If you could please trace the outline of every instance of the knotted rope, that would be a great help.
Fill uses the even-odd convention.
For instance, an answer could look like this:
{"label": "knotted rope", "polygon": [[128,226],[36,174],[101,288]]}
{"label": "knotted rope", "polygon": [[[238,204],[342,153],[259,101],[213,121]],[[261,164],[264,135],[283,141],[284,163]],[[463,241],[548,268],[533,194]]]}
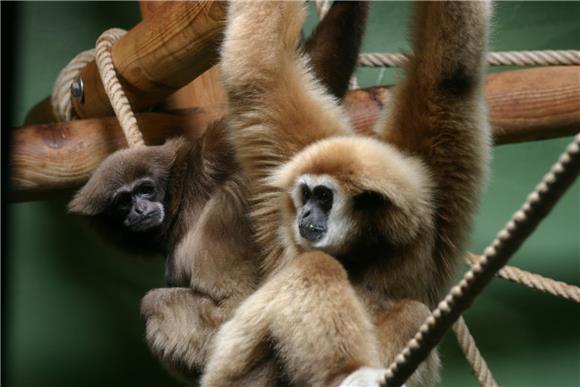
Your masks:
{"label": "knotted rope", "polygon": [[580,134],[578,134],[560,157],[558,161],[544,177],[541,182],[529,196],[520,210],[515,213],[511,219],[490,246],[486,248],[482,257],[464,276],[458,285],[454,286],[443,300],[431,314],[414,337],[387,370],[384,386],[399,386],[405,381],[438,343],[446,332],[469,306],[481,291],[534,230],[540,222],[549,212],[557,201],[572,184],[580,172]]}
{"label": "knotted rope", "polygon": [[97,40],[95,49],[85,51],[78,55],[60,72],[54,85],[51,100],[55,116],[59,121],[72,120],[73,112],[71,98],[71,88],[74,82],[80,75],[81,71],[90,61],[95,60],[105,90],[128,143],[129,147],[144,146],[145,144],[130,104],[118,79],[112,60],[111,50],[114,43],[127,32],[117,28],[112,28],[102,33]]}

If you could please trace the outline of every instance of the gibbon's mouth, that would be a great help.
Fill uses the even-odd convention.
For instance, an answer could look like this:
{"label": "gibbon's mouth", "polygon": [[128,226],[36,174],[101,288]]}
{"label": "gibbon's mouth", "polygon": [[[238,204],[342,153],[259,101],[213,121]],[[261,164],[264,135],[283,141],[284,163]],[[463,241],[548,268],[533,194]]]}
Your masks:
{"label": "gibbon's mouth", "polygon": [[310,223],[301,223],[299,226],[299,231],[301,236],[305,239],[311,242],[317,242],[321,240],[325,235],[327,231],[327,227],[322,225],[318,225]]}
{"label": "gibbon's mouth", "polygon": [[125,223],[128,228],[136,232],[145,231],[158,226],[163,222],[163,214],[159,211],[155,211],[150,213],[145,216],[138,219],[137,221],[133,222],[126,220]]}

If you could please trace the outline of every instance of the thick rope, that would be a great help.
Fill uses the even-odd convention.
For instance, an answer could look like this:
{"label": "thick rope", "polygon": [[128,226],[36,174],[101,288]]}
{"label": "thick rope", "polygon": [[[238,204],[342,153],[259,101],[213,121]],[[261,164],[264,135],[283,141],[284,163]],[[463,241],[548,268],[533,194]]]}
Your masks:
{"label": "thick rope", "polygon": [[489,247],[485,251],[480,261],[475,264],[472,269],[468,271],[458,285],[454,286],[443,300],[427,319],[416,335],[390,366],[385,375],[386,379],[383,385],[392,386],[399,386],[413,373],[416,368],[439,342],[445,333],[471,304],[475,298],[539,224],[569,187],[573,184],[580,171],[580,133],[560,157],[558,161],[544,177],[541,182],[530,195],[520,210],[515,213],[512,218]]}
{"label": "thick rope", "polygon": [[[580,50],[547,50],[543,51],[515,51],[493,52],[488,53],[487,60],[489,66],[531,66],[538,65],[542,66],[563,65],[580,65]],[[363,53],[359,55],[359,65],[366,67],[400,67],[406,63],[408,59],[407,54],[397,53]]]}
{"label": "thick rope", "polygon": [[96,48],[96,63],[106,92],[130,147],[143,146],[145,145],[142,135],[138,127],[137,121],[127,98],[117,77],[116,71],[113,64],[111,52],[112,47],[115,42],[127,32],[123,30],[115,28],[106,31],[97,39]]}
{"label": "thick rope", "polygon": [[73,119],[73,111],[71,99],[71,87],[73,83],[80,75],[82,68],[95,59],[104,88],[130,147],[145,145],[134,114],[127,98],[117,77],[112,60],[111,49],[114,43],[127,32],[120,29],[108,29],[97,40],[95,49],[84,51],[71,60],[60,72],[54,84],[51,96],[51,102],[55,118],[59,121],[65,121]]}
{"label": "thick rope", "polygon": [[[515,283],[556,296],[580,303],[580,287],[563,282],[544,277],[538,274],[533,273],[511,266],[505,266],[496,274],[500,277]],[[476,255],[468,255],[468,261],[470,265],[474,265],[482,258]]]}
{"label": "thick rope", "polygon": [[89,63],[95,59],[95,49],[91,49],[82,52],[79,54],[64,67],[59,74],[53,86],[51,97],[51,103],[53,110],[53,114],[57,121],[67,121],[72,119],[71,86],[75,79],[79,77],[82,69]]}
{"label": "thick rope", "polygon": [[493,376],[485,360],[479,350],[472,335],[471,334],[463,318],[461,316],[453,326],[453,330],[456,336],[459,345],[472,368],[479,382],[482,387],[499,387]]}

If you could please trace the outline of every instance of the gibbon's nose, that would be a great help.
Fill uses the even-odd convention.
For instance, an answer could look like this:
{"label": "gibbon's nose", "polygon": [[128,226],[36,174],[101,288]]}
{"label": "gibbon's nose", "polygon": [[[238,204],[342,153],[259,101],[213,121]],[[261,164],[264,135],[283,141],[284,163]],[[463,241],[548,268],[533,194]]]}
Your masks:
{"label": "gibbon's nose", "polygon": [[138,200],[135,204],[134,209],[137,214],[142,215],[145,211],[145,206],[139,201]]}
{"label": "gibbon's nose", "polygon": [[299,218],[299,231],[301,236],[307,240],[314,242],[318,241],[323,238],[327,230],[327,218],[323,211],[322,211],[316,207],[309,208],[305,207],[302,211]]}

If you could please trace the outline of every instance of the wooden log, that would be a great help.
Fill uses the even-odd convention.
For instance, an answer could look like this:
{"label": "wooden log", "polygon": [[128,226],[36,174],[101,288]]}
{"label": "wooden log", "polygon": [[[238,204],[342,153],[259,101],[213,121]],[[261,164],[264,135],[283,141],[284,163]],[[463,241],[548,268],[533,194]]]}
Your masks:
{"label": "wooden log", "polygon": [[[573,135],[580,130],[580,66],[558,66],[498,72],[488,75],[485,84],[485,93],[488,104],[491,124],[494,130],[494,143],[498,145],[518,142],[539,140]],[[391,87],[380,86],[367,89],[351,91],[347,95],[344,103],[357,130],[364,133],[372,133],[372,127],[379,115],[384,103],[388,103],[391,96]]]}
{"label": "wooden log", "polygon": [[[59,191],[76,188],[86,182],[93,170],[110,154],[119,149],[127,147],[127,143],[116,118],[112,117],[99,118],[29,126],[18,128],[13,131],[10,165],[11,175],[11,201],[20,201],[37,200]],[[211,114],[200,109],[194,109],[182,114],[152,113],[139,113],[137,119],[147,145],[162,144],[166,138],[185,133],[189,136],[196,137],[214,120],[217,113]]]}
{"label": "wooden log", "polygon": [[[217,1],[181,2],[165,2],[156,6],[156,17],[145,19],[133,28],[113,46],[112,55],[114,64],[129,99],[134,109],[138,111],[162,100],[197,77],[216,63],[219,38],[224,28],[225,2]],[[73,107],[78,116],[84,118],[111,115],[112,110],[102,85],[94,60],[82,70],[81,74],[84,84],[84,100],[81,104],[77,99],[73,99]]]}
{"label": "wooden log", "polygon": [[[119,128],[114,118],[72,121],[58,124],[30,126],[15,129],[11,156],[13,200],[29,200],[42,197],[48,191],[76,187],[84,182],[96,166],[109,154],[126,145]],[[580,131],[580,87],[578,67],[556,69],[543,68],[495,73],[489,76],[486,85],[486,94],[489,102],[495,144],[502,144],[574,135]],[[147,144],[160,143],[166,137],[175,133],[176,128],[192,136],[199,135],[209,123],[223,116],[226,112],[225,106],[189,110],[177,116],[159,113],[145,113],[138,116]],[[358,132],[370,134],[384,102],[388,103],[390,96],[390,87],[376,87],[371,89],[350,91],[345,98],[344,104]]]}
{"label": "wooden log", "polygon": [[495,138],[498,144],[538,140],[575,134],[580,128],[580,66],[558,66],[491,73],[486,80],[486,98],[490,108],[490,120],[494,129]]}
{"label": "wooden log", "polygon": [[32,108],[27,114],[24,121],[24,125],[29,125],[49,123],[57,121],[52,109],[51,101],[50,97],[47,97]]}
{"label": "wooden log", "polygon": [[[218,66],[213,66],[194,80],[171,95],[163,102],[164,109],[186,109],[195,107],[199,107],[203,108],[207,107],[224,106],[227,104],[227,98],[221,82]],[[158,1],[140,0],[140,9],[142,18],[146,19],[154,17],[159,13],[162,4],[172,2],[163,0]]]}

